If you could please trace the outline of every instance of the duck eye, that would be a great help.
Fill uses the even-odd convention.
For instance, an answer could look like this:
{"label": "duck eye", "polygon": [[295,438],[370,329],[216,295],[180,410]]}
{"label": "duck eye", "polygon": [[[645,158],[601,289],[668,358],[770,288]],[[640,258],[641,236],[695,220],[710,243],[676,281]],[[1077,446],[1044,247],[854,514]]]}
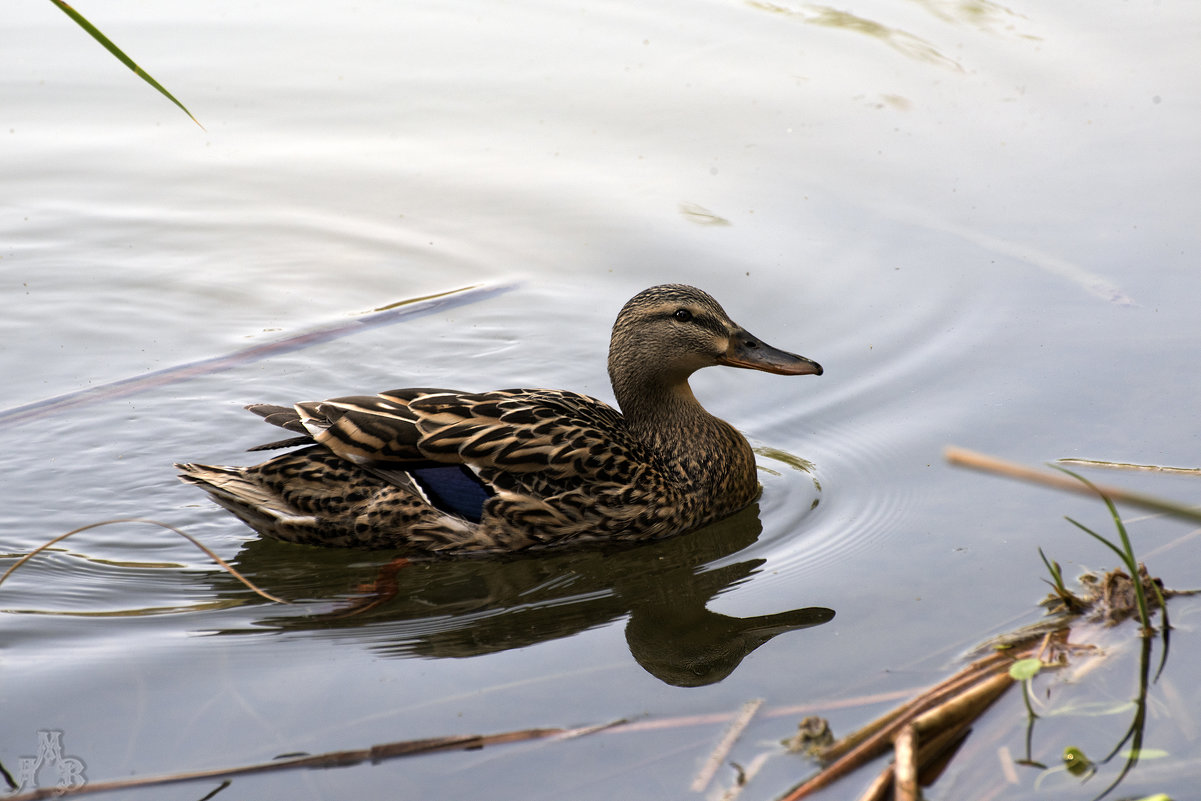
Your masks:
{"label": "duck eye", "polygon": [[693,314],[687,309],[681,308],[674,312],[673,316],[677,321],[686,323],[691,321],[693,318]]}

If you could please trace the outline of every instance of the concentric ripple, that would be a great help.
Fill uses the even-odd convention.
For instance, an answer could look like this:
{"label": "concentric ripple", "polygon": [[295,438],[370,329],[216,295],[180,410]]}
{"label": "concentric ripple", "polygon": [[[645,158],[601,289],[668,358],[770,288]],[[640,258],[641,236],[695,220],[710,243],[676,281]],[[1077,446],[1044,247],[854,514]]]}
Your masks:
{"label": "concentric ripple", "polygon": [[[803,462],[794,458],[784,461],[760,448],[760,478],[765,488],[759,504],[765,531],[756,544],[742,553],[771,558],[772,570],[766,571],[759,581],[789,580],[826,569],[830,564],[852,560],[857,552],[878,547],[904,515],[910,494],[888,479],[897,451],[884,439],[871,437],[858,426],[854,431],[837,429],[826,431],[821,441],[813,443],[808,451],[814,463],[802,470]],[[838,443],[837,450],[822,447],[823,443]],[[763,467],[780,466],[778,473]]]}

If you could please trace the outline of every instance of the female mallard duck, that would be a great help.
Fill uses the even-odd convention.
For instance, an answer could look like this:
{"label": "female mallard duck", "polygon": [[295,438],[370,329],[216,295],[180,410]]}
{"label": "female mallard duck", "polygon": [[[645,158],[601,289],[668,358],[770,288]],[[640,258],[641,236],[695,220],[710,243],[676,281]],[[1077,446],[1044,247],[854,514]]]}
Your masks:
{"label": "female mallard duck", "polygon": [[753,452],[744,437],[730,425],[708,413],[694,397],[687,380],[696,369],[725,364],[785,375],[822,374],[817,362],[765,345],[732,321],[717,302],[701,290],[686,285],[662,285],[638,293],[621,309],[612,332],[607,368],[621,413],[601,401],[565,390],[511,389],[476,394],[442,389],[404,389],[292,406],[253,405],[246,408],[301,436],[260,446],[256,450],[308,445],[251,468],[181,464],[181,480],[201,486],[219,503],[262,534],[288,541],[331,546],[405,547],[443,553],[506,552],[602,540],[644,540],[684,533],[730,514],[753,501],[759,489]]}

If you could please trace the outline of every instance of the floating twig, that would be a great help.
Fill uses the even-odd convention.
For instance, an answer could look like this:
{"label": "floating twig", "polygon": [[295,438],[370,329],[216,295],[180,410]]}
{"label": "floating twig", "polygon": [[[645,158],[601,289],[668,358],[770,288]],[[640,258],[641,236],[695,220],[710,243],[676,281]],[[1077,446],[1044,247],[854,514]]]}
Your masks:
{"label": "floating twig", "polygon": [[1109,461],[1105,460],[1095,460],[1069,457],[1056,460],[1057,465],[1068,465],[1106,469],[1153,472],[1197,476],[1201,476],[1201,468],[1190,468]]}
{"label": "floating twig", "polygon": [[19,559],[0,576],[0,585],[20,567],[36,555],[73,535],[102,526],[126,523],[146,524],[156,526],[173,532],[184,538],[206,554],[219,566],[258,595],[270,601],[286,604],[290,602],[273,595],[258,587],[209,548],[194,537],[178,528],[155,520],[138,518],[118,518],[85,525],[57,536],[39,546]]}
{"label": "floating twig", "polygon": [[490,746],[552,738],[569,738],[595,733],[618,723],[570,729],[558,728],[537,728],[486,735],[464,735],[392,742],[361,749],[328,752],[315,755],[305,755],[235,767],[183,772],[171,774],[105,781],[91,781],[77,788],[66,789],[57,787],[41,788],[32,792],[4,797],[6,801],[38,801],[94,793],[145,788],[199,780],[226,780],[237,776],[300,768],[324,769],[347,767],[402,757],[450,751],[475,750]]}

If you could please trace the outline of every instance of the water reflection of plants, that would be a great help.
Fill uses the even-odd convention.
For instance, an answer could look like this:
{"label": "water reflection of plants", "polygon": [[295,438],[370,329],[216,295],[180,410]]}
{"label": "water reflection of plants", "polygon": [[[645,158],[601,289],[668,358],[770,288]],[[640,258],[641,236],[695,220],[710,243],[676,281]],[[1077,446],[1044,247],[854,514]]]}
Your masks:
{"label": "water reflection of plants", "polygon": [[[1120,545],[1068,516],[1068,521],[1113,551],[1122,560],[1127,572],[1117,569],[1100,577],[1090,573],[1080,578],[1084,589],[1078,594],[1070,592],[1065,585],[1059,563],[1047,559],[1040,547],[1039,554],[1050,575],[1054,594],[1048,601],[1055,611],[1077,615],[1089,614],[1111,627],[1135,615],[1140,623],[1138,690],[1130,705],[1133,709],[1132,719],[1124,734],[1106,755],[1094,763],[1079,746],[1069,744],[1063,748],[1061,765],[1051,768],[1033,760],[1030,755],[1037,715],[1031,705],[1029,688],[1034,678],[1045,665],[1040,659],[1024,659],[1010,667],[1010,676],[1022,682],[1028,715],[1026,734],[1026,758],[1017,763],[1044,770],[1034,784],[1037,790],[1048,777],[1063,772],[1086,782],[1121,754],[1124,758],[1117,774],[1095,799],[1102,799],[1118,786],[1139,761],[1143,751],[1149,685],[1162,675],[1169,651],[1171,627],[1162,582],[1152,578],[1137,558],[1127,530],[1112,500],[1104,493],[1097,490],[1109,513],[1119,537]],[[1162,624],[1158,630],[1163,645],[1155,679],[1149,680],[1152,648],[1156,631],[1151,618],[1157,609],[1162,614]],[[1074,472],[1064,471],[1095,491],[1093,483]]]}
{"label": "water reflection of plants", "polygon": [[[1143,755],[1143,744],[1147,715],[1151,657],[1154,641],[1150,636],[1138,639],[1139,657],[1137,691],[1133,701],[1116,705],[1073,707],[1068,704],[1057,710],[1050,704],[1044,705],[1042,715],[1035,711],[1032,699],[1037,697],[1032,688],[1036,677],[1043,674],[1044,670],[1067,667],[1069,663],[1065,657],[1049,663],[1035,656],[1014,662],[1009,671],[1011,677],[1022,682],[1027,714],[1025,737],[1025,757],[1014,761],[1018,765],[1036,769],[1041,772],[1034,782],[1034,790],[1042,789],[1046,782],[1059,775],[1066,774],[1083,782],[1090,780],[1117,757],[1122,756],[1121,767],[1114,778],[1095,798],[1103,798],[1118,786]],[[1035,732],[1038,721],[1049,716],[1075,716],[1090,720],[1099,715],[1120,713],[1128,710],[1133,712],[1128,728],[1104,756],[1096,760],[1090,759],[1083,747],[1070,742],[1063,746],[1059,765],[1050,766],[1033,758]],[[1073,596],[1082,604],[1077,615],[1107,607],[1104,599],[1099,593],[1091,597]],[[1116,583],[1129,584],[1125,572],[1114,570],[1094,585],[1086,583],[1086,596],[1090,587]],[[1076,645],[1079,651],[1101,657],[1099,649]],[[1146,585],[1152,584],[1144,569],[1140,575]],[[1162,672],[1167,653],[1166,646],[1162,653],[1160,668]]]}
{"label": "water reflection of plants", "polygon": [[[921,794],[920,787],[933,782],[966,739],[971,725],[1013,682],[1021,682],[1026,715],[1024,756],[1013,760],[1014,764],[1039,771],[1032,789],[1047,791],[1057,778],[1069,777],[1074,784],[1083,784],[1104,773],[1107,765],[1117,769],[1093,798],[1098,801],[1113,792],[1148,753],[1144,745],[1148,715],[1148,692],[1163,673],[1169,650],[1171,629],[1164,600],[1181,593],[1166,591],[1138,560],[1131,541],[1108,489],[1101,489],[1073,473],[1071,481],[1103,500],[1117,532],[1116,542],[1068,517],[1068,521],[1118,554],[1123,566],[1101,576],[1086,573],[1077,592],[1068,589],[1060,566],[1039,550],[1054,592],[1044,603],[1048,610],[1047,619],[989,641],[984,649],[990,652],[948,679],[862,729],[814,752],[824,769],[783,797],[782,801],[800,801],[892,747],[896,758],[859,800],[884,799],[890,792],[900,801],[916,800]],[[1137,691],[1133,700],[1108,709],[1108,713],[1132,711],[1130,723],[1103,755],[1093,761],[1079,742],[1066,742],[1054,767],[1034,759],[1036,731],[1050,718],[1081,714],[1060,700],[1060,710],[1043,703],[1036,712],[1035,679],[1073,665],[1080,673],[1109,661],[1106,651],[1092,642],[1131,617],[1139,619]],[[1172,503],[1116,491],[1124,499],[1194,520],[1198,513]],[[1002,473],[1038,481],[1036,471],[1006,464]],[[1012,774],[980,797],[994,797],[1019,778]],[[1152,652],[1156,642],[1162,643],[1158,667],[1151,677]],[[1072,735],[1054,727],[1048,734],[1075,738],[1087,734],[1081,730]],[[1156,611],[1163,615],[1160,627],[1153,626]],[[1104,730],[1093,727],[1086,733],[1095,737]],[[985,469],[980,460],[970,466]],[[970,458],[961,452],[955,458]]]}

